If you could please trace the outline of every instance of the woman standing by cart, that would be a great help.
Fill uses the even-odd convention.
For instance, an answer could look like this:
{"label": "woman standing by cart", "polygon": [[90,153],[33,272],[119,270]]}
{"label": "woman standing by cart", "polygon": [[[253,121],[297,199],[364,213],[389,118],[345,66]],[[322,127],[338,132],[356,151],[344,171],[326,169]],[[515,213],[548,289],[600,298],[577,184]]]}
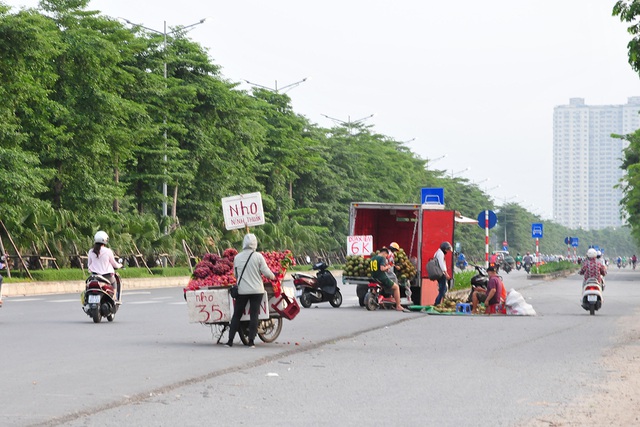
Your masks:
{"label": "woman standing by cart", "polygon": [[238,296],[235,302],[235,307],[229,330],[229,339],[226,346],[231,347],[236,334],[239,328],[244,309],[249,301],[250,307],[250,319],[247,345],[250,347],[255,347],[254,340],[258,330],[258,321],[260,306],[265,291],[262,279],[261,274],[271,280],[275,279],[274,273],[269,269],[265,260],[262,254],[256,251],[258,243],[255,235],[250,233],[244,236],[243,245],[243,250],[234,257],[234,273],[237,281],[238,289]]}

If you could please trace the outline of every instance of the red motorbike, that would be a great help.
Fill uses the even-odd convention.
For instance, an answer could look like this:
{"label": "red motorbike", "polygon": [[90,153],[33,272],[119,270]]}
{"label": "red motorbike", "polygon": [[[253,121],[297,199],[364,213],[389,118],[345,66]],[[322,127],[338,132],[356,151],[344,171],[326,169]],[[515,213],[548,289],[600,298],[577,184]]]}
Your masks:
{"label": "red motorbike", "polygon": [[[364,297],[364,305],[368,311],[373,311],[379,308],[390,309],[396,309],[396,303],[395,299],[391,293],[386,292],[379,282],[375,279],[369,278],[368,291]],[[412,305],[410,289],[405,286],[406,298],[406,302],[401,298],[401,305]]]}
{"label": "red motorbike", "polygon": [[[87,279],[85,283],[85,290],[82,294],[81,301],[83,305],[83,310],[88,316],[92,318],[94,323],[100,323],[103,317],[112,322],[119,307],[118,297],[114,288],[108,279],[100,275],[91,274]],[[116,272],[115,276],[118,289],[121,289],[120,277]]]}

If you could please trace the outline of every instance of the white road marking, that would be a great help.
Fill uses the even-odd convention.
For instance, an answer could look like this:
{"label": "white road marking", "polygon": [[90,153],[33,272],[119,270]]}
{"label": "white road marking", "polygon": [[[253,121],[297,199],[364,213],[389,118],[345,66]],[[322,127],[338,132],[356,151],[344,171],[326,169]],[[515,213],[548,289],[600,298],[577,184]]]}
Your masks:
{"label": "white road marking", "polygon": [[52,300],[47,302],[56,303],[64,303],[73,302],[75,303],[80,301],[80,298],[77,298],[73,299],[56,300]]}
{"label": "white road marking", "polygon": [[12,303],[15,302],[22,302],[37,301],[41,301],[45,299],[43,298],[22,298],[18,297],[17,299],[11,298],[10,298]]}
{"label": "white road marking", "polygon": [[158,304],[161,302],[157,301],[138,301],[136,302],[128,302],[125,304],[130,305],[134,305],[151,304]]}

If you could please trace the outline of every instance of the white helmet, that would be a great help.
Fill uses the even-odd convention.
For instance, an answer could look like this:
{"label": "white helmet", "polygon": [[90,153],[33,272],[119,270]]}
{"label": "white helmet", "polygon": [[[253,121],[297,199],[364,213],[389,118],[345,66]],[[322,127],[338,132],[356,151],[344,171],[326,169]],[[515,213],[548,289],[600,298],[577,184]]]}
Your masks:
{"label": "white helmet", "polygon": [[602,255],[601,251],[598,250],[597,253],[597,257],[601,257]]}
{"label": "white helmet", "polygon": [[590,258],[596,258],[597,254],[597,251],[593,248],[589,248],[587,251],[587,257]]}
{"label": "white helmet", "polygon": [[94,237],[94,242],[96,243],[107,244],[109,239],[109,237],[107,233],[101,230],[96,233]]}

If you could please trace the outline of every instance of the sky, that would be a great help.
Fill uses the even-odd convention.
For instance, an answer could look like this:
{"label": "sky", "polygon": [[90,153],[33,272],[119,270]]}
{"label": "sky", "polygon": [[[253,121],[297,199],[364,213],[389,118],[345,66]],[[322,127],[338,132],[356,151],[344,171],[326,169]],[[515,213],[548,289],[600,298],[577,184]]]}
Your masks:
{"label": "sky", "polygon": [[[626,46],[630,38],[625,25],[611,15],[614,0],[482,0],[432,1],[326,0],[320,1],[282,0],[235,0],[226,2],[197,0],[93,0],[88,7],[110,17],[122,18],[162,31],[165,21],[169,27],[186,26],[207,18],[206,22],[193,28],[188,36],[207,48],[212,61],[222,67],[222,76],[248,92],[251,87],[244,80],[274,89],[308,79],[287,91],[295,112],[324,127],[374,116],[363,120],[372,130],[404,142],[422,159],[431,159],[430,168],[448,171],[448,175],[467,179],[489,193],[497,205],[514,202],[545,219],[552,219],[552,167],[553,109],[574,97],[583,98],[588,105],[624,104],[630,96],[640,96],[640,78],[628,65]],[[38,0],[0,0],[13,7],[35,7]]]}

